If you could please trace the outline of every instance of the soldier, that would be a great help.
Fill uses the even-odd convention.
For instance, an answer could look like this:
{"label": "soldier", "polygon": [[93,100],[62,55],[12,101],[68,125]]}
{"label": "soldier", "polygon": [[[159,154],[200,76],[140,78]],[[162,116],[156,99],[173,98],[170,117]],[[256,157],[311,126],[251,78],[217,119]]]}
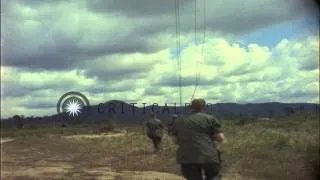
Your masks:
{"label": "soldier", "polygon": [[162,140],[164,127],[163,123],[158,119],[156,117],[155,113],[150,113],[150,119],[149,119],[145,122],[145,126],[147,130],[147,136],[152,140],[155,152],[158,152],[160,149],[160,145]]}
{"label": "soldier", "polygon": [[219,174],[221,168],[220,163],[219,151],[217,150],[215,142],[222,142],[224,139],[224,134],[220,129],[220,125],[216,118],[204,112],[205,105],[205,101],[202,99],[196,99],[191,102],[190,107],[193,113],[187,117],[180,117],[173,122],[172,135],[175,142],[179,147],[177,151],[176,158],[177,161],[180,165],[183,176],[188,180],[203,180],[202,171],[204,171],[205,176],[205,180],[216,180],[220,179]]}
{"label": "soldier", "polygon": [[172,119],[168,121],[167,126],[168,130],[167,128],[168,132],[167,130],[168,134],[168,135],[172,135],[172,130],[173,122],[176,121],[174,120],[178,118],[178,115],[174,114],[172,117]]}

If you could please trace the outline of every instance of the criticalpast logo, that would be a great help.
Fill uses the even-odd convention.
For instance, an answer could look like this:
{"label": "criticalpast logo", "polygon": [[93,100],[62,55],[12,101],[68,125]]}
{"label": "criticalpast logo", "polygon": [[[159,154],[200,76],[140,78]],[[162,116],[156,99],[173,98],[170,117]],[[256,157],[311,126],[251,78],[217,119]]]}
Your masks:
{"label": "criticalpast logo", "polygon": [[74,91],[70,91],[72,92],[68,92],[62,95],[58,101],[57,106],[57,112],[59,115],[63,115],[66,120],[82,120],[87,117],[89,113],[90,105],[89,101],[82,93]]}

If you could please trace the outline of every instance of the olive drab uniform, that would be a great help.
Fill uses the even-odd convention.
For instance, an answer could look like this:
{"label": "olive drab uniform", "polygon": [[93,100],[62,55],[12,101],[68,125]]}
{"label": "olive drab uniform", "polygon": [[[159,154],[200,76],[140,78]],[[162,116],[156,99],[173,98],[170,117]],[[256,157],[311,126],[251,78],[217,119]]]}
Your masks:
{"label": "olive drab uniform", "polygon": [[154,118],[151,118],[145,122],[145,124],[147,131],[147,136],[152,140],[155,151],[158,151],[160,147],[161,142],[164,132],[164,126],[162,122],[158,119]]}
{"label": "olive drab uniform", "polygon": [[196,112],[187,117],[181,117],[173,121],[173,136],[176,137],[178,146],[176,158],[177,162],[181,165],[181,169],[182,173],[186,179],[191,180],[202,180],[202,170],[203,170],[207,180],[214,180],[219,179],[220,163],[219,157],[219,153],[213,140],[214,134],[221,132],[219,123],[217,119],[213,116],[207,114],[203,112]]}
{"label": "olive drab uniform", "polygon": [[178,115],[174,115],[173,114],[172,119],[170,119],[167,123],[167,131],[169,136],[173,135],[172,132],[173,134],[173,129],[172,131],[173,127],[173,121],[176,121],[174,120],[178,118]]}

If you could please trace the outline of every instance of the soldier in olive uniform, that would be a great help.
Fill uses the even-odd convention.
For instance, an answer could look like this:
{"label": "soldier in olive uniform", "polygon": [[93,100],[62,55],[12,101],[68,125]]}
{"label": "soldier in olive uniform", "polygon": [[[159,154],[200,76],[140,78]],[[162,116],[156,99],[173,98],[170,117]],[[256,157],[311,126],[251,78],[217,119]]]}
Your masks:
{"label": "soldier in olive uniform", "polygon": [[176,121],[174,120],[178,118],[178,115],[174,114],[172,117],[172,119],[167,122],[167,131],[169,136],[172,135],[172,131],[173,121]]}
{"label": "soldier in olive uniform", "polygon": [[162,122],[158,119],[156,117],[155,113],[150,113],[150,119],[147,120],[144,125],[145,125],[147,132],[147,136],[152,140],[155,151],[156,152],[158,152],[160,150],[160,146],[164,132],[164,126]]}
{"label": "soldier in olive uniform", "polygon": [[203,111],[205,107],[205,101],[202,99],[196,99],[191,102],[190,107],[192,111],[192,114],[186,117],[181,117],[177,119],[173,122],[173,138],[178,146],[176,161],[180,164],[182,175],[188,180],[203,180],[202,171],[204,171],[205,176],[205,180],[216,180],[220,179],[219,174],[220,168],[220,159],[218,150],[217,150],[215,142],[221,142],[224,140],[224,136],[220,128],[220,124],[214,116],[207,114]]}

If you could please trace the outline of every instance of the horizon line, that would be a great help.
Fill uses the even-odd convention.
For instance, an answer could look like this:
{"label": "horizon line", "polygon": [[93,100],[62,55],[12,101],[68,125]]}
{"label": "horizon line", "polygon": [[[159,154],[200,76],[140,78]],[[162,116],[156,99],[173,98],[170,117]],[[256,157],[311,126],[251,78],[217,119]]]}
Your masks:
{"label": "horizon line", "polygon": [[[297,102],[293,103],[287,102],[279,102],[273,101],[275,102],[268,102],[250,103],[238,103],[232,102],[214,103],[206,103],[206,106],[210,106],[220,104],[229,104],[246,105],[250,105],[267,104],[273,104],[271,103],[278,104],[301,104],[316,105],[320,106],[320,103]],[[94,106],[99,106],[99,104],[113,103],[111,102],[114,101],[118,101],[122,103],[120,104],[124,104],[137,108],[141,109],[152,106],[155,104],[151,104],[147,106],[143,106],[141,107],[137,106],[133,106],[133,104],[132,103],[128,103],[124,101],[120,100],[109,100],[104,103],[100,103],[95,105],[90,105],[91,107]],[[0,120],[7,119],[12,117],[16,115],[21,116],[29,117],[34,116],[32,117],[37,117],[54,116],[59,114],[57,113],[53,113],[55,114],[39,115],[30,115],[28,116],[24,115],[20,115],[16,114],[11,116],[5,117],[0,117]],[[169,106],[169,103],[164,103],[164,105],[161,105],[158,104],[158,107],[170,107],[181,108],[186,108],[186,105],[191,103],[185,103],[184,106],[181,106],[177,104],[181,104],[179,103],[175,103],[179,106]],[[166,104],[168,105],[167,106],[165,106],[165,104]],[[138,104],[142,104],[144,103],[140,103]],[[173,102],[172,104],[174,104]],[[85,107],[87,107],[86,105]]]}

